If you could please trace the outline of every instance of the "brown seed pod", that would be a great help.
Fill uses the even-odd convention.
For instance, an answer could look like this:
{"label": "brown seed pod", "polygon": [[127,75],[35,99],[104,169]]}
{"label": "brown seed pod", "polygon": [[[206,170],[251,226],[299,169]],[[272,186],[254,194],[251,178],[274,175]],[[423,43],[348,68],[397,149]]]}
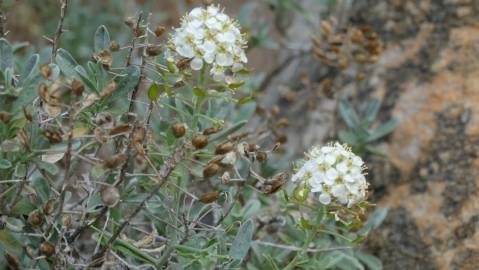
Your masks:
{"label": "brown seed pod", "polygon": [[220,166],[216,163],[209,163],[211,164],[207,165],[203,171],[203,177],[206,178],[211,177],[217,174],[220,169]]}
{"label": "brown seed pod", "polygon": [[281,119],[277,121],[276,126],[279,128],[285,128],[289,126],[289,120],[285,118],[281,118]]}
{"label": "brown seed pod", "polygon": [[113,207],[119,202],[120,198],[120,194],[117,188],[112,186],[108,186],[101,191],[101,198],[104,204],[109,207]]}
{"label": "brown seed pod", "polygon": [[104,167],[109,169],[113,169],[118,167],[122,165],[127,161],[128,157],[126,154],[121,153],[112,156],[104,160],[103,163]]}
{"label": "brown seed pod", "polygon": [[259,162],[263,162],[267,160],[268,156],[269,155],[265,152],[259,151],[261,152],[257,152],[256,154],[256,158]]}
{"label": "brown seed pod", "polygon": [[282,172],[277,174],[270,179],[269,179],[260,186],[260,190],[264,193],[267,194],[271,194],[275,193],[280,190],[282,186],[286,183],[288,178],[288,174],[284,172]]}
{"label": "brown seed pod", "polygon": [[22,111],[24,115],[24,116],[27,120],[27,121],[31,122],[33,121],[33,117],[31,113],[27,110],[25,106],[22,107]]}
{"label": "brown seed pod", "polygon": [[112,52],[116,52],[119,51],[120,47],[118,43],[114,40],[112,40],[109,45],[109,47]]}
{"label": "brown seed pod", "polygon": [[49,199],[45,205],[44,204],[43,210],[44,214],[49,215],[51,215],[53,211],[54,207],[54,201],[55,200],[51,199],[50,200]]}
{"label": "brown seed pod", "polygon": [[43,135],[48,139],[51,144],[57,144],[62,142],[62,134],[61,130],[53,129],[54,128],[50,128],[46,130],[44,130]]}
{"label": "brown seed pod", "polygon": [[4,111],[0,111],[0,122],[7,123],[11,120],[12,116],[12,114],[8,112]]}
{"label": "brown seed pod", "polygon": [[207,146],[208,144],[208,137],[204,135],[200,134],[193,136],[192,142],[191,140],[193,146],[197,149],[201,149]]}
{"label": "brown seed pod", "polygon": [[128,132],[130,128],[129,124],[123,124],[115,126],[109,131],[109,135],[111,136],[114,136],[120,134]]}
{"label": "brown seed pod", "polygon": [[39,89],[39,95],[43,102],[47,102],[49,101],[48,86],[47,88],[46,84],[41,83],[43,84],[40,84]]}
{"label": "brown seed pod", "polygon": [[160,54],[161,54],[161,47],[159,46],[148,46],[146,49],[146,53],[150,56],[156,56]]}
{"label": "brown seed pod", "polygon": [[159,25],[155,28],[154,32],[157,37],[159,37],[163,35],[165,33],[166,29],[164,26]]}
{"label": "brown seed pod", "polygon": [[255,152],[258,148],[257,144],[254,142],[249,142],[248,145],[248,151],[251,152]]}
{"label": "brown seed pod", "polygon": [[208,128],[203,131],[203,135],[207,135],[206,136],[214,134],[221,130],[221,128],[217,127],[212,127]]}
{"label": "brown seed pod", "polygon": [[41,225],[43,222],[43,217],[41,213],[37,210],[33,210],[28,216],[27,222],[33,227],[37,227]]}
{"label": "brown seed pod", "polygon": [[103,88],[101,93],[100,94],[100,98],[105,98],[111,96],[113,93],[117,88],[117,84],[114,82],[112,82],[109,84],[104,88]]}
{"label": "brown seed pod", "polygon": [[136,36],[136,37],[140,37],[144,35],[145,35],[145,28],[143,27],[136,27],[134,30],[134,32]]}
{"label": "brown seed pod", "polygon": [[216,191],[213,191],[202,194],[199,198],[199,201],[206,204],[211,203],[215,201],[219,198],[220,194],[220,192]]}
{"label": "brown seed pod", "polygon": [[233,143],[232,143],[228,141],[220,144],[216,146],[215,150],[215,154],[220,155],[225,154],[233,150],[234,146]]}
{"label": "brown seed pod", "polygon": [[286,143],[288,139],[289,138],[285,135],[281,135],[277,137],[276,140],[278,142],[282,144]]}
{"label": "brown seed pod", "polygon": [[71,88],[74,94],[78,96],[81,96],[85,88],[83,84],[83,83],[76,79],[74,79],[71,84]]}
{"label": "brown seed pod", "polygon": [[177,68],[181,70],[182,70],[187,67],[188,67],[190,63],[192,60],[192,58],[186,58],[179,60],[176,64]]}
{"label": "brown seed pod", "polygon": [[55,254],[56,250],[54,245],[47,241],[44,241],[40,246],[39,251],[40,249],[40,253],[48,257],[49,257]]}
{"label": "brown seed pod", "polygon": [[272,115],[278,115],[280,113],[280,109],[278,105],[274,105],[271,109],[271,111],[270,109]]}
{"label": "brown seed pod", "polygon": [[46,64],[42,65],[40,69],[41,69],[41,74],[42,72],[43,77],[49,80],[51,79],[52,71],[49,65],[50,64]]}
{"label": "brown seed pod", "polygon": [[172,129],[173,134],[176,138],[180,138],[184,136],[186,132],[186,125],[183,123],[176,123],[171,127]]}
{"label": "brown seed pod", "polygon": [[15,270],[20,269],[20,264],[19,260],[16,256],[11,254],[7,252],[5,254],[5,258],[8,264],[11,268]]}

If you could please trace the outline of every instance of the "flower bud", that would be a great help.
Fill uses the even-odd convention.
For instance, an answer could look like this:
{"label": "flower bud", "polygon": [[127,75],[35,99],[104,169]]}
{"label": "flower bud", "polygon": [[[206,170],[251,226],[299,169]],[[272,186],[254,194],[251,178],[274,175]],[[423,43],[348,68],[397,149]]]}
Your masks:
{"label": "flower bud", "polygon": [[215,201],[219,198],[220,194],[220,192],[216,191],[211,191],[213,192],[208,192],[204,194],[203,194],[199,197],[199,201],[206,204],[211,203]]}
{"label": "flower bud", "polygon": [[307,199],[309,191],[306,187],[298,185],[294,190],[294,197],[299,203],[303,203]]}
{"label": "flower bud", "polygon": [[157,37],[159,37],[163,35],[166,30],[167,29],[163,26],[159,25],[155,28],[154,32]]}
{"label": "flower bud", "polygon": [[203,171],[203,177],[206,178],[213,176],[217,174],[220,168],[220,166],[216,163],[212,163],[208,165],[207,165],[205,169]]}
{"label": "flower bud", "polygon": [[52,71],[50,66],[48,65],[50,64],[45,64],[41,66],[41,72],[44,77],[45,78],[49,80],[51,79]]}
{"label": "flower bud", "polygon": [[104,167],[108,169],[113,169],[118,167],[122,165],[126,162],[128,158],[126,154],[120,153],[122,154],[117,154],[110,157],[104,160],[103,163]]}
{"label": "flower bud", "polygon": [[148,56],[156,56],[160,54],[161,54],[161,47],[159,46],[148,46],[146,49],[146,54],[147,52]]}
{"label": "flower bud", "polygon": [[220,155],[225,154],[229,152],[233,149],[234,146],[233,143],[229,142],[225,142],[225,143],[220,144],[216,146],[215,150],[215,154]]}
{"label": "flower bud", "polygon": [[71,88],[74,94],[78,96],[81,96],[84,90],[84,86],[79,80],[75,79],[74,79],[71,84]]}
{"label": "flower bud", "polygon": [[37,210],[33,210],[28,216],[27,222],[33,227],[35,227],[39,226],[43,223],[43,219],[42,214]]}
{"label": "flower bud", "polygon": [[109,45],[109,47],[112,52],[116,52],[119,51],[120,47],[118,43],[114,40],[112,40]]}
{"label": "flower bud", "polygon": [[184,136],[186,132],[186,125],[182,123],[176,123],[172,126],[172,130],[173,134],[176,138],[180,138]]}
{"label": "flower bud", "polygon": [[47,241],[44,241],[40,246],[40,253],[48,257],[49,257],[55,254],[56,250],[54,245]]}
{"label": "flower bud", "polygon": [[117,188],[112,186],[108,186],[101,191],[101,198],[104,204],[109,207],[113,207],[119,202],[120,198],[120,194]]}
{"label": "flower bud", "polygon": [[203,135],[207,135],[205,136],[211,135],[216,133],[221,129],[218,127],[212,127],[208,128],[203,131]]}
{"label": "flower bud", "polygon": [[192,140],[192,145],[197,149],[201,149],[207,146],[208,142],[208,137],[204,135],[198,134],[200,135],[195,135]]}
{"label": "flower bud", "polygon": [[267,160],[268,156],[266,152],[263,152],[261,151],[256,153],[256,158],[259,162],[263,162]]}

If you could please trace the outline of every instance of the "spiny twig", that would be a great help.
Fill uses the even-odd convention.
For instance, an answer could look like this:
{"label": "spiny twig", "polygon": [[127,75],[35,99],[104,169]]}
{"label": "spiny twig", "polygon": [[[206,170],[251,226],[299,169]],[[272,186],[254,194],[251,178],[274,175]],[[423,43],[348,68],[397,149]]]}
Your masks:
{"label": "spiny twig", "polygon": [[63,26],[67,11],[68,7],[68,0],[61,0],[60,14],[60,18],[57,27],[55,34],[52,41],[52,47],[51,62],[55,64],[55,60],[60,40],[60,37],[64,30]]}

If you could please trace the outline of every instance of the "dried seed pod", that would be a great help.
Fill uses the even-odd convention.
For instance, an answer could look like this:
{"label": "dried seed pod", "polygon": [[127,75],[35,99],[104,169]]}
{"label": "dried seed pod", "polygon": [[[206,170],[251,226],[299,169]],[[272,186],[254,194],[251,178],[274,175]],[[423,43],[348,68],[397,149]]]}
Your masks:
{"label": "dried seed pod", "polygon": [[42,83],[41,85],[40,83],[39,90],[39,95],[43,102],[47,102],[49,101],[48,86],[47,88],[46,84]]}
{"label": "dried seed pod", "polygon": [[101,198],[104,204],[109,207],[113,207],[117,205],[120,200],[120,194],[117,188],[112,186],[108,186],[101,191]]}
{"label": "dried seed pod", "polygon": [[53,211],[54,207],[54,201],[55,200],[51,199],[50,200],[49,199],[45,205],[44,204],[43,210],[44,214],[49,215],[51,215]]}
{"label": "dried seed pod", "polygon": [[49,257],[55,254],[56,250],[54,245],[47,241],[44,241],[40,246],[39,251],[40,249],[40,253],[48,257]]}
{"label": "dried seed pod", "polygon": [[199,201],[206,204],[211,203],[215,201],[219,198],[220,194],[220,192],[216,191],[211,191],[213,192],[208,192],[203,194],[199,197]]}
{"label": "dried seed pod", "polygon": [[254,152],[258,149],[258,145],[254,142],[249,142],[248,144],[248,148],[247,148],[249,152]]}
{"label": "dried seed pod", "polygon": [[186,132],[186,125],[183,123],[176,123],[172,126],[172,130],[173,134],[176,138],[180,138],[184,136]]}
{"label": "dried seed pod", "polygon": [[237,160],[237,156],[236,152],[235,152],[231,151],[233,152],[228,152],[223,158],[221,161],[221,163],[222,165],[231,166],[235,164]]}
{"label": "dried seed pod", "polygon": [[278,137],[277,135],[276,141],[279,143],[283,144],[287,142],[288,138],[286,135],[279,135]]}
{"label": "dried seed pod", "polygon": [[76,79],[74,79],[71,84],[71,88],[74,94],[78,96],[81,96],[85,88],[83,84],[83,83]]}
{"label": "dried seed pod", "polygon": [[263,193],[267,194],[271,194],[275,193],[280,190],[282,186],[286,183],[288,178],[288,174],[284,172],[281,172],[269,179],[260,186],[260,189]]}
{"label": "dried seed pod", "polygon": [[191,58],[185,58],[180,60],[176,63],[176,67],[181,70],[182,70],[189,66],[189,65],[192,60]]}
{"label": "dried seed pod", "polygon": [[221,130],[221,128],[219,127],[212,127],[208,128],[203,131],[203,135],[207,135],[206,136],[214,134]]}
{"label": "dried seed pod", "polygon": [[256,153],[256,158],[259,162],[263,162],[267,160],[268,156],[269,155],[265,152],[261,151]]}
{"label": "dried seed pod", "polygon": [[123,124],[115,126],[109,131],[109,135],[111,136],[114,136],[120,134],[128,132],[130,128],[129,124]]}
{"label": "dried seed pod", "polygon": [[144,35],[145,35],[145,28],[140,26],[141,27],[136,27],[134,30],[134,32],[136,36],[136,37],[140,37]]}
{"label": "dried seed pod", "polygon": [[109,84],[104,88],[103,88],[101,93],[100,94],[100,98],[105,98],[111,96],[113,93],[117,88],[117,84],[114,82],[112,82]]}
{"label": "dried seed pod", "polygon": [[143,144],[143,142],[145,139],[146,134],[145,133],[145,129],[142,127],[136,127],[134,130],[132,138],[132,141],[138,143]]}
{"label": "dried seed pod", "polygon": [[208,144],[208,137],[204,135],[200,134],[193,136],[192,142],[191,140],[193,146],[197,149],[201,149],[207,146]]}
{"label": "dried seed pod", "polygon": [[106,128],[111,127],[113,124],[113,117],[110,113],[104,112],[106,113],[100,113],[96,115],[95,119],[95,123],[98,127],[99,126]]}
{"label": "dried seed pod", "polygon": [[64,215],[63,215],[62,219],[62,223],[65,228],[70,228],[72,224],[72,218],[71,214],[66,214]]}
{"label": "dried seed pod", "polygon": [[28,120],[26,121],[32,122],[33,120],[33,115],[29,112],[25,106],[22,107],[22,111],[24,115],[24,117]]}
{"label": "dried seed pod", "polygon": [[50,64],[45,64],[43,65],[42,65],[40,69],[41,69],[41,74],[42,72],[43,77],[49,80],[51,79],[52,71],[50,66],[48,65]]}
{"label": "dried seed pod", "polygon": [[280,109],[278,105],[274,105],[271,109],[271,111],[270,109],[272,115],[278,115],[280,113]]}
{"label": "dried seed pod", "polygon": [[128,157],[126,154],[120,153],[122,154],[117,154],[110,157],[103,161],[103,164],[105,168],[112,169],[116,168],[122,165],[127,161]]}
{"label": "dried seed pod", "polygon": [[211,177],[217,174],[220,169],[220,166],[216,163],[209,163],[211,164],[207,165],[203,171],[203,177],[206,178]]}
{"label": "dried seed pod", "polygon": [[7,123],[11,120],[12,116],[12,114],[8,112],[4,111],[0,111],[0,122]]}
{"label": "dried seed pod", "polygon": [[161,47],[159,46],[148,46],[146,49],[146,51],[147,55],[152,56],[156,56],[160,54],[161,54]]}
{"label": "dried seed pod", "polygon": [[43,217],[41,213],[37,210],[33,210],[28,216],[27,222],[33,227],[37,227],[41,225],[43,222]]}
{"label": "dried seed pod", "polygon": [[321,21],[320,24],[320,28],[321,34],[325,35],[326,36],[330,35],[332,32],[332,28],[331,24],[327,21]]}
{"label": "dried seed pod", "polygon": [[163,35],[165,33],[166,29],[164,26],[159,25],[155,28],[154,32],[157,37],[159,37]]}
{"label": "dried seed pod", "polygon": [[18,258],[14,255],[11,254],[7,252],[5,254],[5,258],[8,264],[11,268],[11,269],[18,270],[16,269],[21,269],[20,267],[20,263]]}
{"label": "dried seed pod", "polygon": [[281,119],[277,121],[276,126],[279,128],[285,128],[289,126],[289,120],[285,118],[281,118]]}
{"label": "dried seed pod", "polygon": [[114,40],[112,40],[109,45],[109,47],[112,52],[116,52],[119,51],[120,47],[118,43]]}
{"label": "dried seed pod", "polygon": [[51,144],[57,144],[62,142],[62,134],[61,130],[53,129],[54,128],[50,128],[46,130],[44,130],[43,135],[48,139]]}
{"label": "dried seed pod", "polygon": [[234,146],[233,143],[229,142],[225,142],[216,146],[215,150],[215,154],[220,155],[225,154],[233,150]]}

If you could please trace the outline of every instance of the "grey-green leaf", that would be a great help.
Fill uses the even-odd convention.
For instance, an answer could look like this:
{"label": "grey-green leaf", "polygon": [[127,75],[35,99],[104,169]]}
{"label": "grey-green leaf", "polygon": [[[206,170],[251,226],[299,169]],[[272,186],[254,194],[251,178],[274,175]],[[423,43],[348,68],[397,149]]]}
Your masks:
{"label": "grey-green leaf", "polygon": [[42,161],[38,161],[37,164],[39,167],[47,172],[52,175],[56,175],[59,171],[58,167],[54,164],[47,162]]}
{"label": "grey-green leaf", "polygon": [[254,229],[254,225],[251,219],[250,219],[243,223],[240,227],[238,232],[232,244],[229,254],[232,258],[238,260],[242,260],[247,254],[250,248]]}
{"label": "grey-green leaf", "polygon": [[380,126],[376,129],[371,132],[369,136],[367,141],[370,142],[376,140],[385,136],[392,132],[397,126],[399,123],[400,122],[396,119],[390,119],[390,120]]}
{"label": "grey-green leaf", "polygon": [[0,159],[0,169],[7,169],[11,167],[12,167],[12,163],[8,160],[4,159]]}
{"label": "grey-green leaf", "polygon": [[340,101],[339,106],[340,113],[343,119],[347,125],[348,127],[353,128],[357,127],[359,124],[359,119],[357,114],[349,101],[348,101],[344,99]]}
{"label": "grey-green leaf", "polygon": [[23,85],[25,81],[27,81],[37,69],[37,68],[39,61],[39,55],[37,54],[33,54],[27,61],[25,66],[21,74],[20,79],[20,84]]}
{"label": "grey-green leaf", "polygon": [[95,33],[94,46],[94,48],[96,52],[109,49],[110,39],[109,33],[107,29],[104,25],[100,25],[102,26],[99,26]]}
{"label": "grey-green leaf", "polygon": [[376,257],[372,255],[359,251],[355,254],[358,259],[368,267],[368,269],[373,270],[379,270],[383,269],[383,267],[381,261]]}
{"label": "grey-green leaf", "polygon": [[13,50],[11,44],[5,39],[1,38],[0,41],[0,71],[2,71],[6,69],[7,68],[13,68]]}
{"label": "grey-green leaf", "polygon": [[67,51],[61,48],[57,50],[56,61],[56,62],[62,72],[68,77],[78,77],[78,75],[76,71],[75,72],[75,67],[79,65],[78,64],[71,54]]}
{"label": "grey-green leaf", "polygon": [[377,116],[377,114],[379,111],[381,105],[381,101],[377,98],[374,98],[369,102],[364,115],[366,123],[369,125],[373,123]]}

